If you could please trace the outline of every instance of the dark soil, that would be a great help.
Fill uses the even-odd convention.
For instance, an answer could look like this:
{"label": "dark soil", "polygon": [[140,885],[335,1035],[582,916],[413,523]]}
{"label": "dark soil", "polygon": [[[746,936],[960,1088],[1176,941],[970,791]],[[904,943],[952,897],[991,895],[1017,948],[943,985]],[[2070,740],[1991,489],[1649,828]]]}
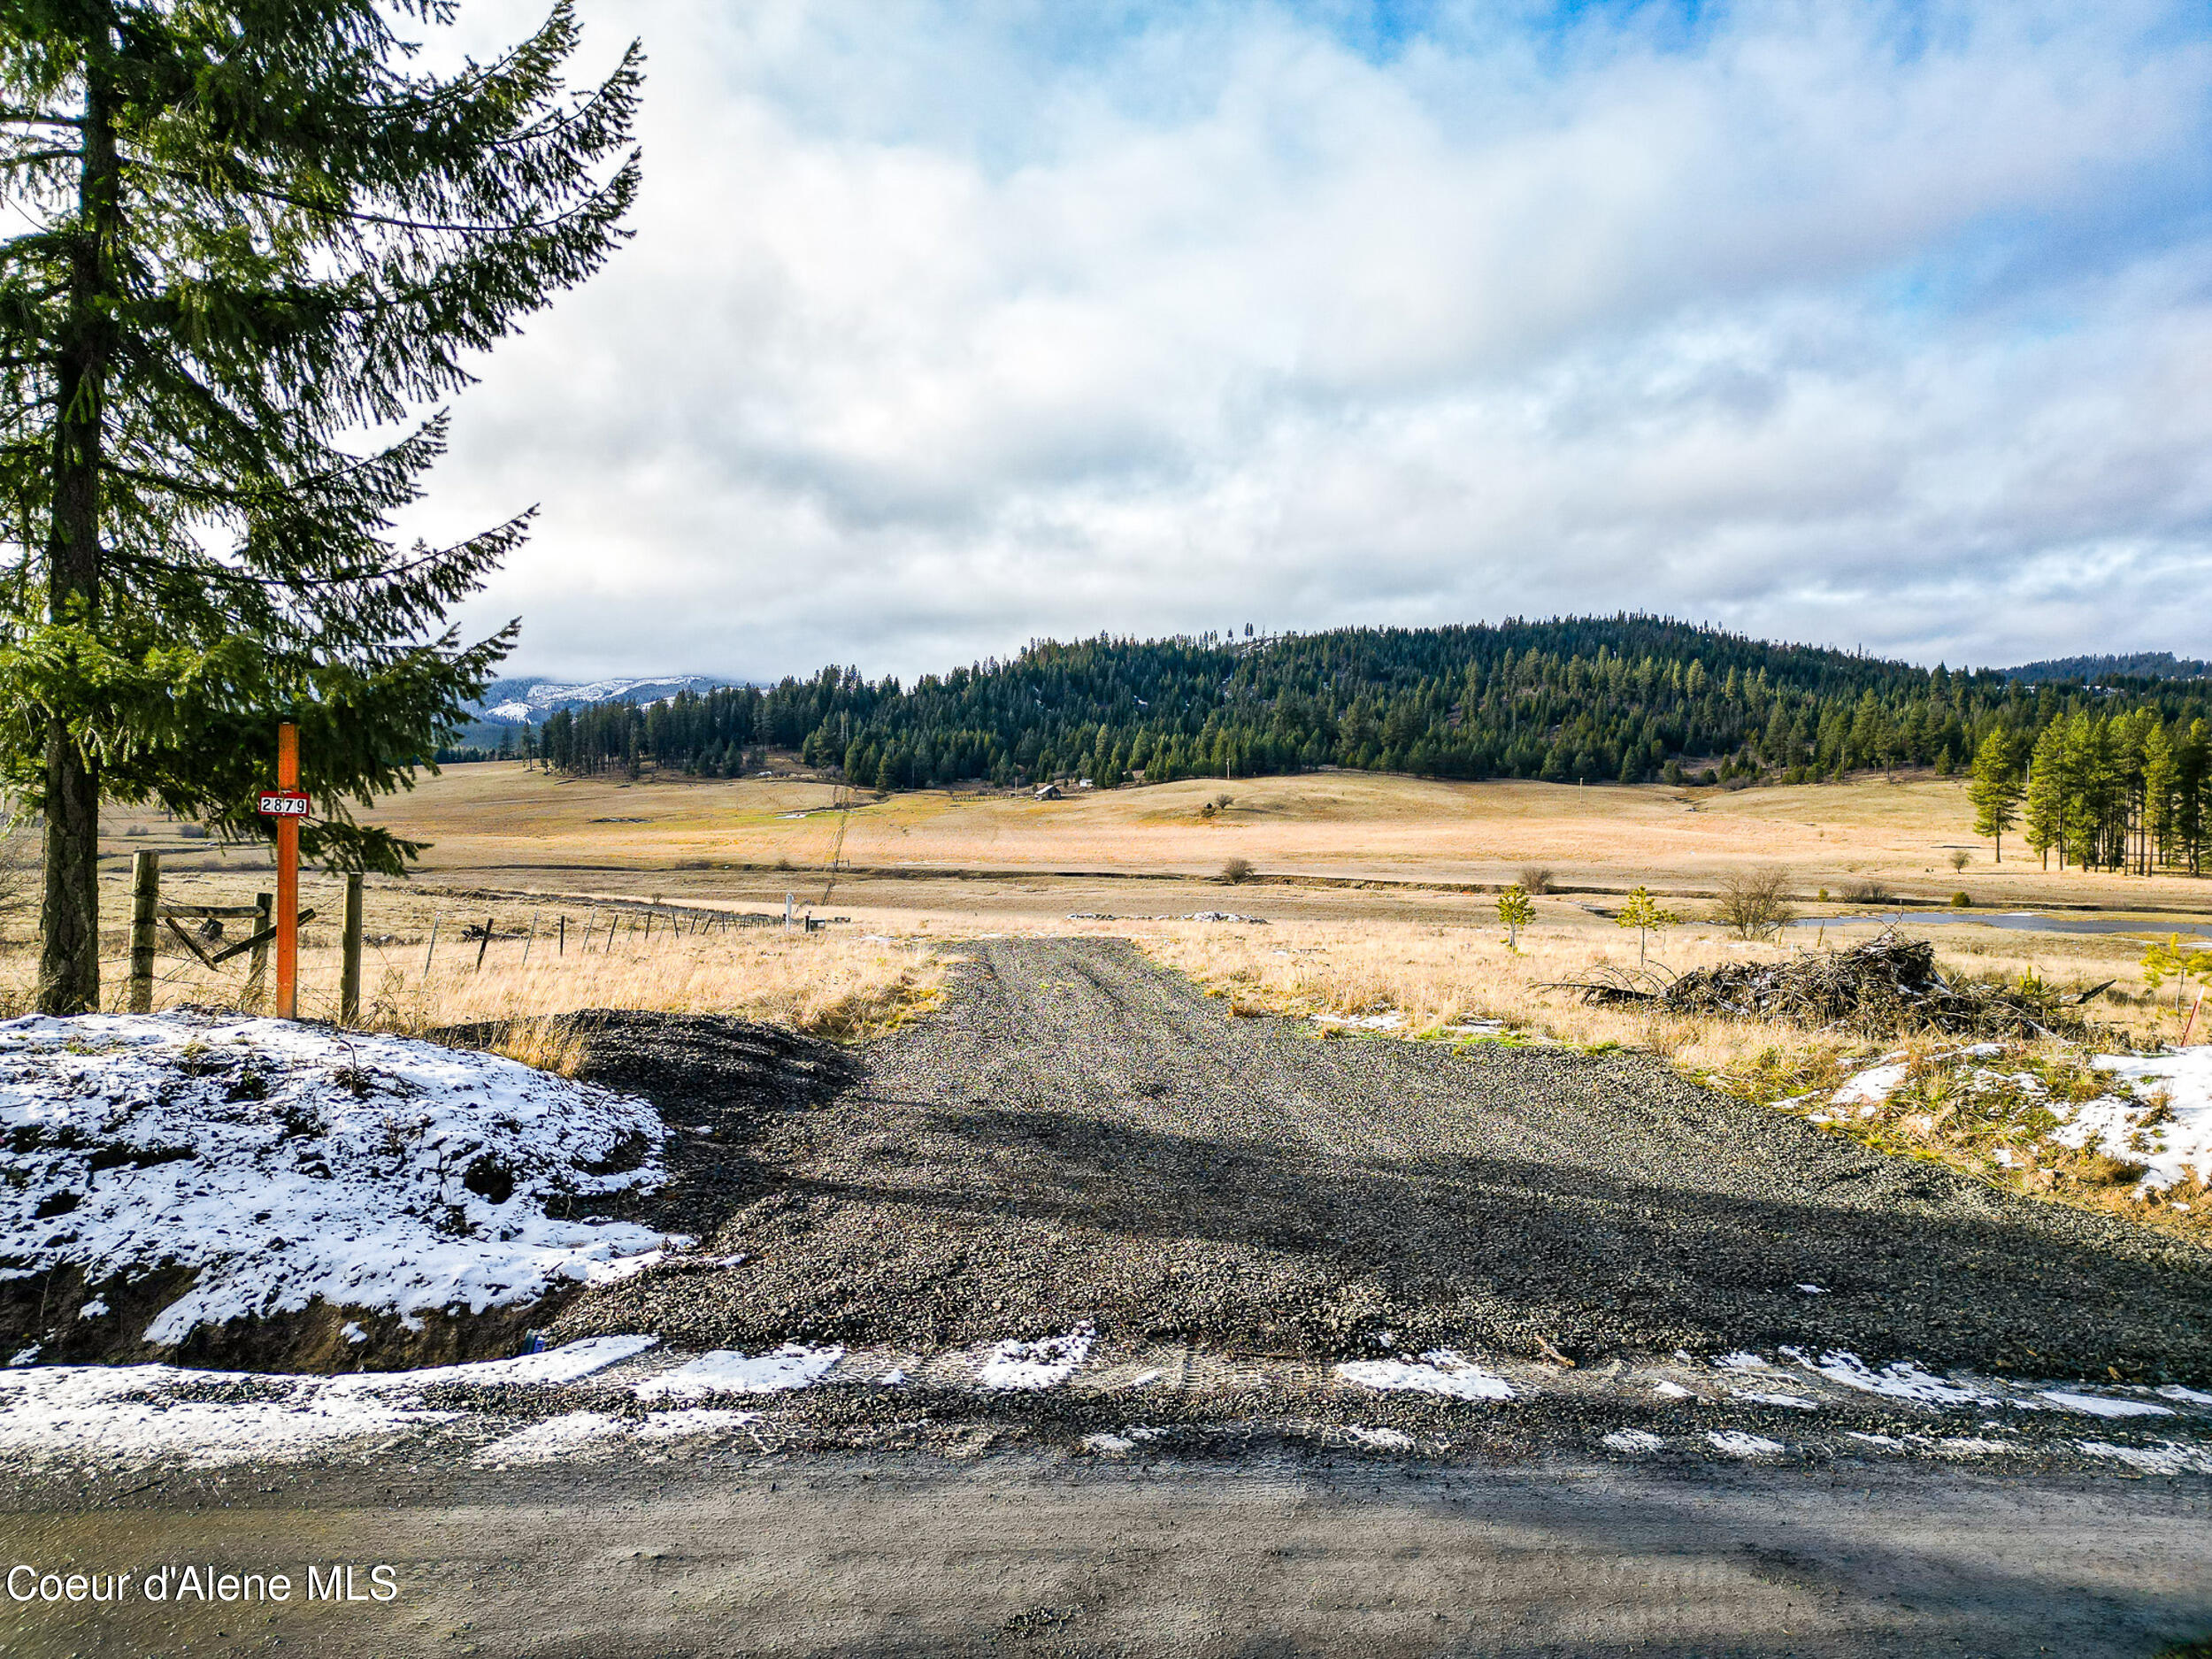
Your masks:
{"label": "dark soil", "polygon": [[[652,1329],[680,1345],[756,1347],[791,1340],[941,1343],[1059,1333],[1087,1319],[1104,1335],[1264,1354],[1356,1352],[1386,1331],[1401,1351],[1435,1342],[1528,1356],[1548,1342],[1574,1357],[1797,1346],[1993,1371],[2199,1383],[2212,1379],[2212,1253],[2116,1219],[2008,1196],[1930,1164],[1886,1157],[1795,1120],[1692,1087],[1650,1056],[1375,1040],[1316,1041],[1299,1023],[1240,1018],[1115,941],[1007,940],[980,944],[942,1011],[849,1064],[832,1049],[733,1023],[609,1015],[588,1073],[645,1093],[686,1129],[670,1152],[677,1179],[641,1216],[702,1238],[699,1257],[579,1296],[559,1317],[556,1336]],[[718,1030],[749,1046],[733,1061]]]}

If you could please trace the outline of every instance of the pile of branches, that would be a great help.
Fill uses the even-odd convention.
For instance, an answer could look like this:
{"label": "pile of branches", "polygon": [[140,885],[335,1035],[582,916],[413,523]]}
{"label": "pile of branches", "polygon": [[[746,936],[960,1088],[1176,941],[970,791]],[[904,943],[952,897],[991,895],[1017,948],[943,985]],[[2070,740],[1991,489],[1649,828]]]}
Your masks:
{"label": "pile of branches", "polygon": [[1672,977],[1619,972],[1567,985],[1592,1003],[1648,1003],[1671,1013],[1778,1020],[1884,1039],[1926,1030],[1988,1040],[2061,1037],[2088,1041],[2095,1030],[2078,1010],[2112,983],[2074,995],[2062,995],[2034,985],[2010,987],[1946,979],[1937,969],[1932,944],[1887,931],[1873,940],[1839,950],[1801,952],[1778,961],[1726,963]]}

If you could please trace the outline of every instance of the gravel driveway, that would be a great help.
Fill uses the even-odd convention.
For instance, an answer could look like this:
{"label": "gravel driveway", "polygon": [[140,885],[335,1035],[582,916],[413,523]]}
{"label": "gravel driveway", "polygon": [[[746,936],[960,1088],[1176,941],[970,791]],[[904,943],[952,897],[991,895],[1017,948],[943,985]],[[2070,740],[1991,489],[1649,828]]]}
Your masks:
{"label": "gravel driveway", "polygon": [[[1883,1156],[1794,1120],[1693,1087],[1647,1056],[1358,1038],[1321,1041],[1301,1022],[1237,1017],[1119,941],[1010,938],[975,943],[941,1010],[846,1065],[831,1052],[783,1060],[791,1087],[728,1102],[670,1077],[691,1127],[664,1224],[705,1233],[723,1268],[654,1273],[586,1294],[564,1314],[557,1335],[643,1329],[701,1347],[801,1340],[945,1342],[1063,1333],[1087,1320],[1103,1336],[1254,1354],[1334,1355],[1441,1344],[1528,1356],[1549,1346],[1575,1360],[1793,1346],[1982,1371],[2154,1383],[2212,1381],[2212,1254],[2122,1221],[2003,1194],[1932,1164]],[[652,1068],[630,1051],[620,1080],[650,1087]]]}

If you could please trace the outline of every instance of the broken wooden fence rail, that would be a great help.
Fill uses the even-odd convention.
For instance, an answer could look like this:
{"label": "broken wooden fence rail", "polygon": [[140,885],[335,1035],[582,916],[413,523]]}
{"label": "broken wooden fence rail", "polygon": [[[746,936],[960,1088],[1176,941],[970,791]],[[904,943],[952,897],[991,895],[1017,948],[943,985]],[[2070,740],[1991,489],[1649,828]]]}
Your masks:
{"label": "broken wooden fence rail", "polygon": [[[277,935],[279,929],[272,926],[210,956],[193,936],[180,926],[173,917],[165,917],[163,920],[178,940],[205,965],[212,969],[249,950],[264,949]],[[297,919],[301,926],[316,918],[317,911],[311,908],[301,912]]]}

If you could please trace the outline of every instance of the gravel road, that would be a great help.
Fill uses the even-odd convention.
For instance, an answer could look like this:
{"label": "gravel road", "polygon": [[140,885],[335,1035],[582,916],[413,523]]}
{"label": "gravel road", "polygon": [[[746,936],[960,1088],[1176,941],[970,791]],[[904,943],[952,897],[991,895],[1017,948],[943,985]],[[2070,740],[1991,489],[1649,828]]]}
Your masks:
{"label": "gravel road", "polygon": [[[1326,1356],[1448,1344],[1501,1356],[1605,1358],[1795,1347],[2009,1374],[2196,1385],[2212,1380],[2212,1254],[2118,1220],[2005,1195],[1932,1164],[1881,1156],[1801,1123],[1688,1085],[1647,1056],[1375,1039],[1318,1041],[1302,1022],[1240,1018],[1119,941],[1001,938],[972,945],[943,1009],[849,1064],[830,1049],[767,1056],[779,1086],[733,1096],[661,1072],[687,1126],[676,1186],[658,1202],[665,1225],[703,1233],[716,1266],[653,1272],[582,1296],[562,1316],[557,1336],[647,1329],[695,1348],[804,1340],[930,1344],[1048,1334],[1089,1321],[1102,1337],[1258,1355]],[[656,1093],[653,1042],[628,1039],[618,1080]]]}

